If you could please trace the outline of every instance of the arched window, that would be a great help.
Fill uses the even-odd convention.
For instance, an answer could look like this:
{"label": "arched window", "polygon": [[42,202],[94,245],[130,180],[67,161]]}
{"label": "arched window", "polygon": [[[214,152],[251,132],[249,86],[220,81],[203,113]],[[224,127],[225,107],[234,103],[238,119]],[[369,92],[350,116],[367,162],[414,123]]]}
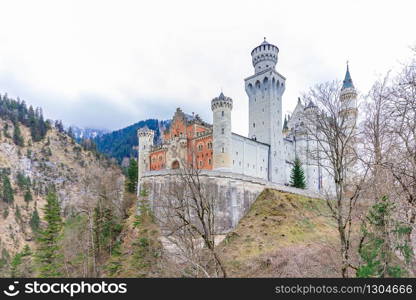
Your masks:
{"label": "arched window", "polygon": [[224,135],[225,130],[223,127],[221,130],[222,135],[223,133]]}
{"label": "arched window", "polygon": [[176,159],[172,164],[172,169],[179,169],[179,165],[180,166],[178,161]]}
{"label": "arched window", "polygon": [[221,114],[222,117],[224,117],[224,111],[222,111]]}

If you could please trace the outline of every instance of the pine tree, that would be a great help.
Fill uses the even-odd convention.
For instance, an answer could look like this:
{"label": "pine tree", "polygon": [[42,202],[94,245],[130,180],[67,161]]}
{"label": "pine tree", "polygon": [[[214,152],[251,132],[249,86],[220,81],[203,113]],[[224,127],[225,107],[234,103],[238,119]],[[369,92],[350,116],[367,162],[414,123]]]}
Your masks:
{"label": "pine tree", "polygon": [[30,226],[31,227],[33,232],[37,232],[39,228],[40,224],[40,218],[37,210],[36,207],[31,216],[31,218],[29,222]]}
{"label": "pine tree", "polygon": [[38,243],[38,247],[36,257],[39,268],[39,276],[47,278],[52,277],[58,277],[62,275],[60,271],[61,266],[60,259],[61,261],[60,248],[58,241],[62,226],[62,222],[60,214],[60,208],[57,196],[54,190],[52,189],[48,192],[47,199],[47,203],[44,209],[44,220],[47,224],[45,229],[39,232]]}
{"label": "pine tree", "polygon": [[406,275],[405,269],[393,261],[397,251],[404,260],[404,264],[409,264],[413,256],[413,251],[406,238],[411,229],[410,227],[395,220],[392,214],[395,208],[394,204],[385,195],[381,200],[370,208],[366,219],[361,228],[362,236],[359,248],[359,254],[362,261],[357,271],[357,277],[402,277]]}
{"label": "pine tree", "polygon": [[33,200],[33,199],[30,189],[27,189],[24,195],[24,201],[28,203],[29,202]]}
{"label": "pine tree", "polygon": [[137,162],[136,160],[132,158],[130,161],[129,166],[127,172],[128,179],[127,180],[127,191],[131,193],[135,193],[137,191],[138,175],[138,167]]}
{"label": "pine tree", "polygon": [[4,202],[8,203],[12,203],[14,200],[14,194],[9,178],[5,173],[3,176],[3,189],[2,198]]}
{"label": "pine tree", "polygon": [[24,140],[21,134],[20,128],[17,122],[14,125],[13,139],[14,143],[18,146],[24,146]]}
{"label": "pine tree", "polygon": [[306,186],[305,178],[304,173],[301,162],[299,158],[296,158],[294,162],[294,165],[291,172],[291,178],[290,185],[293,187],[304,189]]}

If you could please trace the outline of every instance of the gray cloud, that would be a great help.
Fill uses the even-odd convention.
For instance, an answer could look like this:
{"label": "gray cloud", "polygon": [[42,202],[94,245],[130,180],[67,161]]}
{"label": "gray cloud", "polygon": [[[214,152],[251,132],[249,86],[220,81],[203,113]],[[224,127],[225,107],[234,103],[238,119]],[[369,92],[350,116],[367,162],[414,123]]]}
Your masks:
{"label": "gray cloud", "polygon": [[377,1],[377,15],[371,2],[351,2],[341,7],[337,1],[318,0],[314,1],[219,1],[201,2],[180,0],[143,2],[133,1],[51,1],[33,1],[5,1],[0,4],[2,15],[0,19],[0,92],[24,99],[31,104],[42,107],[46,116],[53,119],[61,119],[67,124],[112,129],[117,129],[147,118],[169,119],[178,105],[185,111],[199,113],[206,121],[211,121],[210,100],[223,89],[224,93],[234,99],[233,130],[242,134],[247,132],[248,101],[244,91],[244,78],[252,74],[250,51],[266,37],[280,48],[277,70],[288,79],[283,100],[283,112],[290,112],[294,107],[298,96],[309,87],[319,82],[343,78],[346,62],[349,58],[354,83],[362,92],[368,90],[374,80],[410,55],[408,47],[416,43],[408,28],[416,28],[416,20],[413,15],[416,5],[414,1],[400,0],[393,5],[388,1]]}

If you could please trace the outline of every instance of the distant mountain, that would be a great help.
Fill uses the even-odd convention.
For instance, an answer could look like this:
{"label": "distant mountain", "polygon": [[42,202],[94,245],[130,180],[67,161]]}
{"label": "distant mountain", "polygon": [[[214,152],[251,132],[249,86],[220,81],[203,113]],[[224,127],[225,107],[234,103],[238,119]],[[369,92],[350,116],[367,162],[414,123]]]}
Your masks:
{"label": "distant mountain", "polygon": [[134,124],[122,129],[101,135],[99,135],[93,139],[96,144],[99,151],[109,157],[115,158],[121,164],[124,158],[137,157],[136,145],[138,147],[137,130],[146,126],[155,131],[155,139],[154,141],[157,145],[161,140],[161,132],[170,125],[170,121],[159,120],[155,119],[148,119]]}
{"label": "distant mountain", "polygon": [[82,128],[75,126],[70,126],[70,127],[75,138],[78,140],[85,139],[83,138],[89,139],[93,139],[95,138],[103,135],[110,132],[110,130],[104,129],[86,128]]}

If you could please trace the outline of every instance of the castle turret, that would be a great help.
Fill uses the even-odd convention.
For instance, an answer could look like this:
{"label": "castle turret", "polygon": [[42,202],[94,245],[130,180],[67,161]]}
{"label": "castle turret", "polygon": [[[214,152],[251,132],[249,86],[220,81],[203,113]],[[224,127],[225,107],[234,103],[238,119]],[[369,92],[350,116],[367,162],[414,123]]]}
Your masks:
{"label": "castle turret", "polygon": [[[141,128],[137,131],[138,139],[138,187],[140,187],[140,182],[142,177],[144,173],[150,169],[150,162],[149,153],[153,144],[154,135],[154,131],[146,127]],[[137,189],[140,190],[140,188]]]}
{"label": "castle turret", "polygon": [[279,50],[277,46],[271,44],[264,40],[259,46],[255,47],[251,53],[254,70],[255,74],[245,79],[245,89],[249,99],[249,138],[270,145],[270,152],[268,173],[270,182],[284,183],[286,176],[285,171],[285,167],[282,125],[282,98],[285,88],[285,77],[276,72],[275,67],[277,63]]}
{"label": "castle turret", "polygon": [[213,99],[211,103],[211,107],[213,112],[213,168],[215,169],[232,170],[232,146],[231,123],[231,113],[233,106],[233,102],[231,98],[227,97],[221,92],[219,96]]}
{"label": "castle turret", "polygon": [[355,127],[356,123],[357,115],[358,111],[357,106],[357,93],[352,80],[350,73],[348,63],[347,68],[340,94],[341,108],[341,113],[346,115],[347,125],[351,127],[351,128]]}

